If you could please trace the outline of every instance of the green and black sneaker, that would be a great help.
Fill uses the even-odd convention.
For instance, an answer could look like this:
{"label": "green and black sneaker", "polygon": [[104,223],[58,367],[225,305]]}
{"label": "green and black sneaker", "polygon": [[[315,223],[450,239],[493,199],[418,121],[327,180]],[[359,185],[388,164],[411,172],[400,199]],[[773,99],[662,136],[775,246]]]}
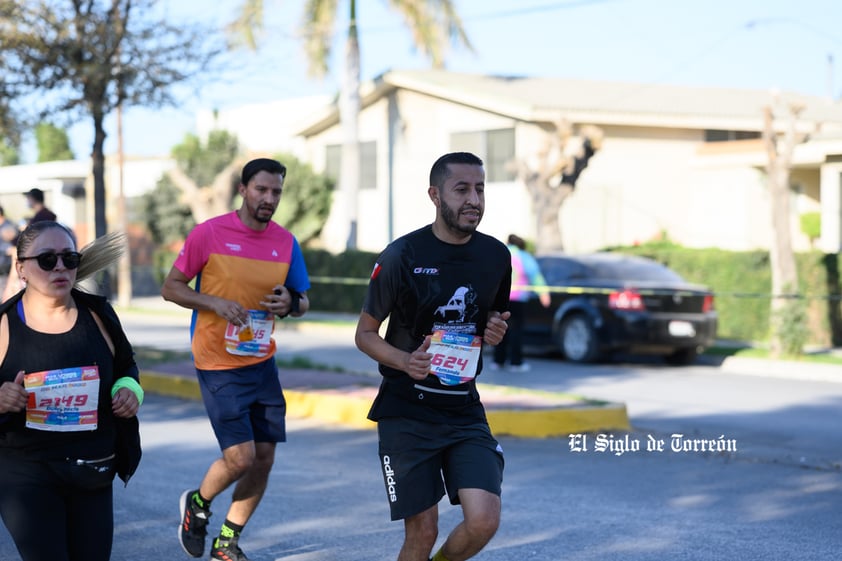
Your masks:
{"label": "green and black sneaker", "polygon": [[234,537],[230,538],[221,538],[217,537],[214,542],[211,552],[211,559],[222,561],[249,561],[249,559],[238,545],[238,538]]}

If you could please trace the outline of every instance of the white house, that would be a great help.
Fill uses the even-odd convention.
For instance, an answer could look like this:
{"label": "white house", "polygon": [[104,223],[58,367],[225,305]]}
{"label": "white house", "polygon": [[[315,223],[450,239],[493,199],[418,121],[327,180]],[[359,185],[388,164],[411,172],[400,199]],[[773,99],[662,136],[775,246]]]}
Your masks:
{"label": "white house", "polygon": [[[535,236],[531,205],[524,186],[516,180],[509,164],[515,160],[529,160],[539,150],[551,125],[561,117],[576,126],[593,124],[605,132],[605,141],[582,175],[573,194],[564,204],[561,219],[564,248],[574,252],[645,241],[663,235],[685,246],[743,250],[769,247],[772,231],[764,171],[767,155],[762,143],[763,107],[774,102],[771,92],[521,77],[477,75],[432,71],[390,71],[376,78],[363,93],[359,125],[362,159],[358,236],[359,248],[377,251],[393,238],[431,221],[434,213],[426,194],[430,166],[441,153],[468,149],[484,159],[487,173],[486,212],[481,229],[502,239],[512,232],[531,239]],[[783,102],[798,101],[806,106],[796,126],[812,136],[796,148],[792,178],[794,200],[791,224],[797,249],[807,249],[809,241],[800,231],[798,215],[814,211],[822,213],[821,250],[836,253],[842,246],[842,106],[824,99],[784,93],[777,96],[775,127],[784,130]],[[332,105],[300,132],[306,140],[306,157],[316,169],[336,174],[342,139],[337,108]],[[332,214],[324,241],[327,248],[342,250],[344,242],[342,211]]]}
{"label": "white house", "polygon": [[[94,238],[92,169],[90,160],[70,160],[0,167],[0,202],[8,218],[16,222],[32,217],[33,212],[29,210],[23,193],[34,187],[42,189],[45,194],[45,205],[56,213],[58,220],[74,229],[81,245]],[[106,159],[106,187],[108,219],[110,225],[119,226],[118,201],[122,186],[122,195],[128,199],[137,197],[151,190],[166,171],[175,164],[170,158],[145,158],[139,159],[127,158],[124,163],[121,184],[119,166],[115,165],[115,159],[110,157]]]}
{"label": "white house", "polygon": [[241,147],[248,152],[257,153],[265,153],[288,152],[301,158],[304,146],[304,139],[296,134],[304,125],[312,120],[314,115],[321,111],[332,102],[329,96],[311,96],[288,99],[280,99],[272,102],[250,104],[223,110],[203,110],[198,113],[196,121],[198,135],[203,138],[214,129],[225,130],[236,134]]}

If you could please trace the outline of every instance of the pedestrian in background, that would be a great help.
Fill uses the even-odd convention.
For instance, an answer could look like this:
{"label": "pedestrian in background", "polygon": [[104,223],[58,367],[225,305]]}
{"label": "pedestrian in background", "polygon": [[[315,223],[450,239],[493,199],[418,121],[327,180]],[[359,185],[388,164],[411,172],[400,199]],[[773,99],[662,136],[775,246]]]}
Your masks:
{"label": "pedestrian in background", "polygon": [[0,206],[0,295],[4,292],[12,268],[14,251],[19,231],[16,225],[5,216],[5,212],[2,206]]}
{"label": "pedestrian in background", "polygon": [[44,192],[38,188],[33,188],[24,194],[27,200],[28,205],[35,213],[32,218],[29,219],[29,224],[36,223],[42,221],[55,221],[57,217],[55,213],[45,206],[45,199]]}
{"label": "pedestrian in background", "polygon": [[507,241],[512,260],[512,285],[509,308],[511,315],[508,322],[509,327],[502,342],[494,348],[492,369],[501,369],[509,358],[510,362],[509,370],[513,372],[527,372],[531,367],[523,361],[523,331],[527,304],[529,300],[537,296],[544,307],[549,307],[551,303],[550,293],[539,288],[536,292],[533,287],[546,287],[546,283],[536,259],[526,250],[526,241],[514,234],[510,234]]}
{"label": "pedestrian in background", "polygon": [[[243,168],[238,189],[243,201],[239,209],[198,224],[190,233],[162,287],[163,298],[194,311],[191,326],[191,347],[203,400],[223,456],[210,465],[199,487],[184,491],[179,501],[180,513],[179,540],[184,551],[192,557],[203,557],[212,500],[236,482],[229,511],[211,548],[211,558],[226,561],[249,561],[238,545],[242,530],[256,509],[264,493],[275,456],[276,443],[285,441],[286,405],[275,360],[275,341],[271,338],[276,317],[301,316],[309,309],[309,279],[300,247],[294,235],[271,220],[281,198],[287,168],[275,160],[262,158],[249,161]],[[196,288],[187,285],[196,277]]]}
{"label": "pedestrian in background", "polygon": [[[404,520],[405,536],[398,561],[428,561],[438,534],[438,503],[447,491],[451,503],[462,506],[463,519],[452,531],[432,559],[436,561],[463,561],[477,554],[495,534],[500,521],[503,454],[488,425],[475,380],[482,370],[482,344],[498,345],[505,334],[512,262],[504,244],[476,230],[485,211],[485,174],[482,161],[471,153],[450,153],[436,160],[430,172],[428,195],[436,208],[434,223],[394,240],[380,255],[372,273],[354,338],[358,348],[378,362],[383,381],[367,418],[377,422],[381,465],[392,520]],[[385,337],[380,335],[380,326],[389,317]]]}
{"label": "pedestrian in background", "polygon": [[[56,221],[58,216],[45,206],[45,199],[44,192],[40,189],[36,187],[29,190],[23,195],[26,197],[29,208],[35,211],[35,214],[27,221],[25,226],[20,230],[25,230],[29,225],[43,221]],[[17,268],[15,265],[16,255],[14,251],[12,254],[12,262],[6,284],[2,292],[2,301],[6,301],[19,291],[23,287],[18,276]],[[17,238],[15,238],[13,244],[17,244]]]}
{"label": "pedestrian in background", "polygon": [[127,483],[141,459],[137,414],[143,396],[133,350],[111,305],[102,297],[75,289],[76,282],[117,261],[123,241],[104,246],[111,255],[102,256],[91,244],[78,253],[73,231],[53,221],[42,221],[29,226],[19,237],[16,266],[26,288],[0,307],[0,472],[0,513],[23,561],[69,560],[108,561],[111,555],[114,523],[112,482],[116,473]]}

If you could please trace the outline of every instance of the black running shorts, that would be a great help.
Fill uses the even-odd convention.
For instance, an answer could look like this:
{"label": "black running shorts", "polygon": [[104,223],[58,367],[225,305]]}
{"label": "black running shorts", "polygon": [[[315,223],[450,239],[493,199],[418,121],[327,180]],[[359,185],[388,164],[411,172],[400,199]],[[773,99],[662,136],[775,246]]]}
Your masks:
{"label": "black running shorts", "polygon": [[446,491],[452,504],[459,504],[458,489],[479,488],[500,496],[504,463],[502,449],[492,435],[486,422],[463,426],[429,423],[412,419],[389,417],[378,420],[379,452],[387,497],[390,505],[392,520],[399,520],[421,513],[439,502]]}
{"label": "black running shorts", "polygon": [[277,443],[286,441],[285,425],[286,404],[273,356],[265,361],[246,367],[229,370],[210,371],[197,369],[200,389],[208,416],[221,449],[248,441]]}

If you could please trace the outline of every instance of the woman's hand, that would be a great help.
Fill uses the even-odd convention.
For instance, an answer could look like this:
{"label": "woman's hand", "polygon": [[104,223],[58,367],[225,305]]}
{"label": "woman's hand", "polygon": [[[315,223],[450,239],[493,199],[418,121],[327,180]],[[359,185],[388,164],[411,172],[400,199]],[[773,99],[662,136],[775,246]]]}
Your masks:
{"label": "woman's hand", "polygon": [[20,370],[16,376],[14,382],[4,382],[0,387],[0,414],[14,412],[20,412],[26,407],[28,399],[28,393],[24,388],[23,384],[24,376],[24,371]]}
{"label": "woman's hand", "polygon": [[139,403],[137,397],[134,392],[125,387],[118,390],[112,399],[112,411],[115,416],[121,418],[130,418],[135,416],[139,408]]}

